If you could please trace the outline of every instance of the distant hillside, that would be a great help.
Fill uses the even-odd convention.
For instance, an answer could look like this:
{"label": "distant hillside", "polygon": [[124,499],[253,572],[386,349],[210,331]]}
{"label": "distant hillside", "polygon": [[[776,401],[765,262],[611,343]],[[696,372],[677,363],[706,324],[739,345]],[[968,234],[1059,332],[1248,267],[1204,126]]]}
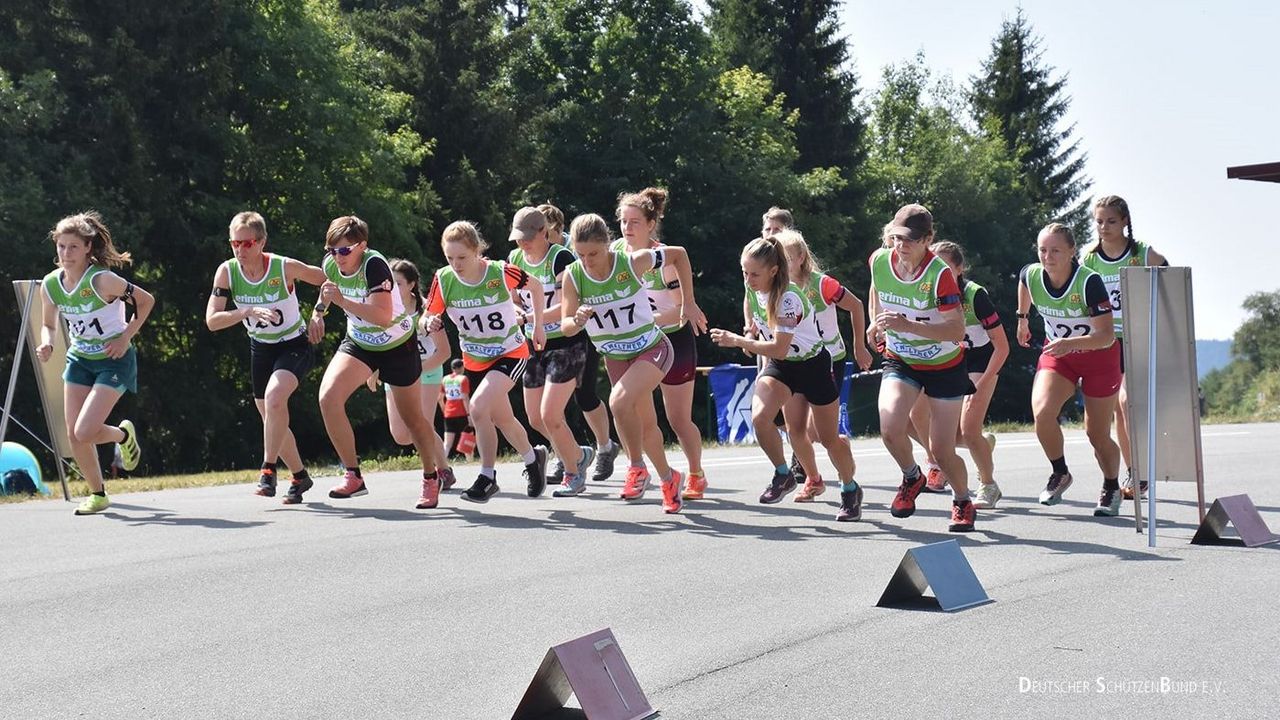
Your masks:
{"label": "distant hillside", "polygon": [[1231,340],[1196,340],[1197,368],[1200,379],[1211,371],[1225,366],[1231,361]]}

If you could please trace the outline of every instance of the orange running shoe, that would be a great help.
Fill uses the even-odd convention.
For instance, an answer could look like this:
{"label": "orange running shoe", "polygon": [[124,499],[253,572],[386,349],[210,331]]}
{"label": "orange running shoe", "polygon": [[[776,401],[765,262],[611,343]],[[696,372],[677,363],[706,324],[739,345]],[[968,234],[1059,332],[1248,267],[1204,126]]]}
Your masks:
{"label": "orange running shoe", "polygon": [[416,505],[416,509],[432,509],[438,506],[439,495],[441,486],[438,477],[434,477],[428,478],[424,477],[422,481],[421,497]]}
{"label": "orange running shoe", "polygon": [[924,491],[931,493],[942,493],[947,492],[947,481],[939,467],[931,466],[928,470]]}
{"label": "orange running shoe", "polygon": [[626,479],[620,497],[625,500],[637,500],[642,499],[649,486],[650,478],[647,468],[643,467],[632,466],[628,468]]}
{"label": "orange running shoe", "polygon": [[806,478],[804,484],[794,498],[794,502],[812,502],[825,491],[825,484],[820,475]]}
{"label": "orange running shoe", "polygon": [[665,513],[670,514],[679,513],[682,507],[681,491],[684,479],[683,474],[672,468],[670,478],[660,484],[663,497],[663,508]]}
{"label": "orange running shoe", "polygon": [[705,491],[707,487],[707,480],[703,471],[690,472],[687,477],[687,486],[683,493],[683,499],[690,500],[703,499]]}

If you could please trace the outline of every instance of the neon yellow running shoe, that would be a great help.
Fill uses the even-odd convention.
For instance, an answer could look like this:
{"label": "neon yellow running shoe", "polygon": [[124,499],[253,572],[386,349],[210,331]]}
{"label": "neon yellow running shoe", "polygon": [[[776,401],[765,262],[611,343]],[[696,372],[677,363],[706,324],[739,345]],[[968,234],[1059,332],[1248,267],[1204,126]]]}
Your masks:
{"label": "neon yellow running shoe", "polygon": [[75,511],[75,515],[89,515],[98,513],[107,509],[110,505],[109,499],[104,495],[99,495],[91,494],[83,499]]}
{"label": "neon yellow running shoe", "polygon": [[125,435],[124,441],[119,444],[124,471],[131,472],[139,465],[141,453],[137,437],[137,432],[132,422],[124,419],[118,426]]}

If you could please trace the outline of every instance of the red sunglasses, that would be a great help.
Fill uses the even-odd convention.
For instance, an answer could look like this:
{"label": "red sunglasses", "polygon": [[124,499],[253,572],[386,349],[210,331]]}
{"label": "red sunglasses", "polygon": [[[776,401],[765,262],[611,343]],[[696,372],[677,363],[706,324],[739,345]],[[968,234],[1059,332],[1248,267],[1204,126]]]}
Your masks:
{"label": "red sunglasses", "polygon": [[242,248],[246,248],[257,242],[257,239],[245,240],[239,240],[231,239],[229,242],[232,248],[237,249]]}

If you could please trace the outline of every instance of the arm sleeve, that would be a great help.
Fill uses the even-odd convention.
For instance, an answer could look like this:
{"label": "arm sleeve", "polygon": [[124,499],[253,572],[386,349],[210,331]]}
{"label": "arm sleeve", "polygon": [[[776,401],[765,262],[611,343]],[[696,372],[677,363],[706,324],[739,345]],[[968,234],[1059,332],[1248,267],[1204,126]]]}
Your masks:
{"label": "arm sleeve", "polygon": [[1085,289],[1085,301],[1091,317],[1112,313],[1113,309],[1105,284],[1100,275],[1093,275],[1086,280]]}
{"label": "arm sleeve", "polygon": [[848,291],[839,281],[832,277],[824,274],[821,279],[820,288],[821,295],[825,303],[829,305],[838,303]]}
{"label": "arm sleeve", "polygon": [[528,277],[527,273],[522,269],[514,265],[504,263],[503,274],[507,287],[512,290],[524,288],[527,283]]}
{"label": "arm sleeve", "polygon": [[428,293],[426,306],[427,312],[433,315],[439,315],[446,310],[440,288],[439,277],[437,276],[433,278],[430,289]]}
{"label": "arm sleeve", "polygon": [[573,253],[567,250],[559,251],[553,261],[553,275],[559,277],[575,259]]}
{"label": "arm sleeve", "polygon": [[935,289],[938,302],[939,310],[946,311],[962,306],[962,298],[953,272],[948,267],[940,275]]}
{"label": "arm sleeve", "polygon": [[388,292],[394,287],[394,282],[392,272],[388,263],[380,258],[375,257],[370,259],[365,268],[366,282],[369,293]]}
{"label": "arm sleeve", "polygon": [[984,329],[992,329],[1000,325],[1001,321],[998,312],[985,289],[979,289],[975,294],[973,305],[975,314]]}

